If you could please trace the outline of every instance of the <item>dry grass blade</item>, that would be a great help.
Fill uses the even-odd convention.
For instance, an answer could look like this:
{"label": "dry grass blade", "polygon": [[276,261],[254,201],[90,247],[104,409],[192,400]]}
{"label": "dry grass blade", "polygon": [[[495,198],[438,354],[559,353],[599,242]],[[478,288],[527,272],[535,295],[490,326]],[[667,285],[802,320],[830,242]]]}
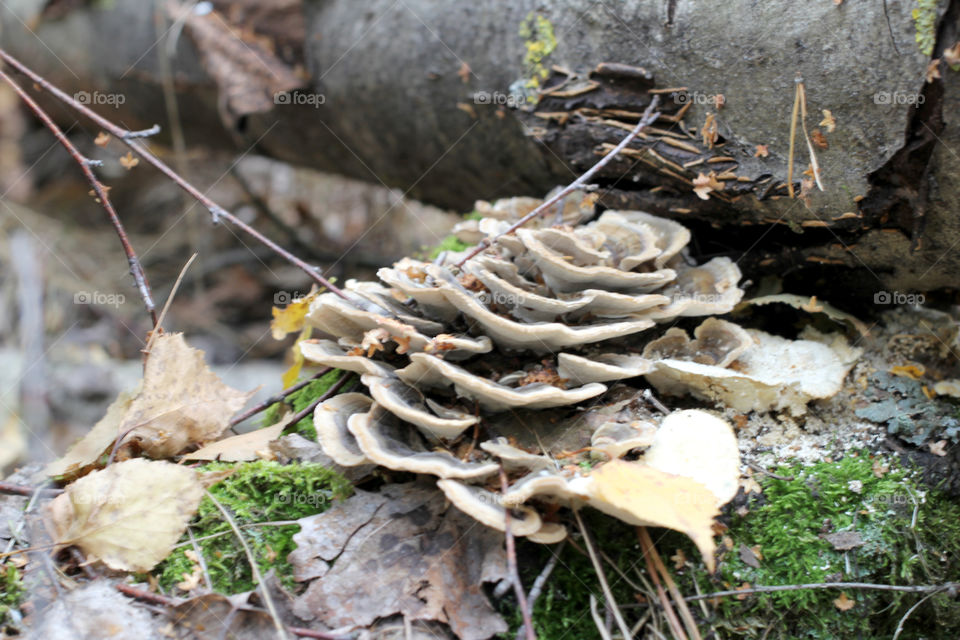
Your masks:
{"label": "dry grass blade", "polygon": [[243,548],[249,562],[254,581],[258,586],[264,602],[274,622],[277,632],[277,637],[281,640],[288,640],[286,630],[279,616],[268,587],[264,582],[254,555],[237,524],[229,512],[209,491],[205,491],[206,495],[222,514]]}
{"label": "dry grass blade", "polygon": [[701,636],[695,621],[683,597],[658,553],[646,527],[638,527],[637,532],[646,557],[655,567],[660,574],[668,590],[676,605],[688,633],[693,640],[701,640]]}
{"label": "dry grass blade", "polygon": [[808,134],[805,122],[806,116],[806,104],[805,87],[802,81],[798,83],[797,88],[799,98],[801,114],[801,126],[810,156],[813,175],[818,188],[822,191],[824,190],[820,177],[820,171],[819,166],[814,149]]}
{"label": "dry grass blade", "polygon": [[612,640],[612,639],[604,624],[603,620],[599,614],[597,607],[597,598],[592,594],[590,594],[589,599],[591,616],[594,622],[598,632],[602,640]]}
{"label": "dry grass blade", "polygon": [[800,103],[800,87],[803,80],[799,77],[794,81],[796,82],[795,95],[791,119],[789,142],[787,183],[789,198],[795,198],[793,183],[794,159],[796,129]]}
{"label": "dry grass blade", "polygon": [[605,573],[593,545],[590,535],[583,523],[578,510],[574,508],[573,512],[582,535],[590,558],[596,572],[609,607],[625,640],[629,640],[632,636],[629,629],[615,600],[606,578]]}
{"label": "dry grass blade", "polygon": [[[510,508],[505,508],[505,529],[508,571],[516,595],[523,620],[523,626],[521,630],[525,629],[527,640],[536,640],[530,610],[527,599],[524,593],[517,566],[514,536],[511,529],[511,517]],[[504,494],[508,491],[508,483],[506,474],[501,467],[499,474],[501,489]]]}
{"label": "dry grass blade", "polygon": [[641,531],[645,532],[645,527],[638,527],[638,532],[641,544],[643,556],[646,562],[649,575],[654,585],[672,634],[676,640],[688,640],[687,636],[661,583],[653,558],[657,553],[648,534],[645,538]]}

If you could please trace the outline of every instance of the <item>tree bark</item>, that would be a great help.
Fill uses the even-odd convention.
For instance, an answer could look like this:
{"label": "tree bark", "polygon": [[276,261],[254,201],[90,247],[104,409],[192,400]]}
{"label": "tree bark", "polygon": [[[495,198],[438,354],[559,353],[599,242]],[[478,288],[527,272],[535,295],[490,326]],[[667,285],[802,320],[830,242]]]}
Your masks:
{"label": "tree bark", "polygon": [[[862,299],[879,290],[925,290],[954,286],[960,255],[952,249],[960,242],[960,181],[956,168],[960,146],[960,74],[941,61],[937,78],[927,68],[958,40],[959,2],[941,0],[925,22],[910,15],[932,2],[798,2],[734,0],[721,6],[696,0],[630,1],[610,5],[586,0],[438,3],[427,0],[307,0],[303,6],[291,0],[262,7],[246,2],[215,2],[223,20],[247,27],[272,41],[278,59],[304,66],[309,76],[291,100],[265,111],[238,113],[211,72],[205,44],[186,26],[170,47],[173,78],[187,143],[250,149],[285,161],[398,187],[429,203],[467,211],[476,198],[540,194],[588,169],[605,149],[623,137],[655,93],[661,94],[663,119],[600,177],[604,205],[643,208],[699,228],[716,227],[700,250],[741,255],[748,266],[778,274],[803,273],[810,288],[821,278],[855,288]],[[167,41],[156,44],[176,13],[159,4],[160,23],[135,0],[75,9],[56,19],[41,18],[41,0],[18,0],[0,13],[4,47],[67,89],[125,96],[115,113],[129,128],[169,123],[163,104],[161,60]],[[805,88],[806,128],[819,165],[823,192],[804,173],[812,162],[802,126],[790,131],[798,78]],[[791,138],[794,146],[793,199],[787,185]],[[94,107],[112,117],[111,104]],[[920,50],[925,37],[933,50]]]}

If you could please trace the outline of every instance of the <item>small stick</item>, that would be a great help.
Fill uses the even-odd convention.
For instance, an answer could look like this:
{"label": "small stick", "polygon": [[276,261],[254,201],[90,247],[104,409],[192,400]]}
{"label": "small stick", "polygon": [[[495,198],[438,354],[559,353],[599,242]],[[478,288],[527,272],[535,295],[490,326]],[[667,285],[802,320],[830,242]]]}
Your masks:
{"label": "small stick", "polygon": [[315,399],[307,406],[291,418],[289,425],[295,425],[304,418],[312,414],[318,405],[336,394],[346,383],[352,376],[348,375],[344,375],[323,394],[319,397]]}
{"label": "small stick", "polygon": [[745,464],[750,468],[756,471],[764,474],[770,477],[780,480],[789,482],[794,480],[794,477],[790,476],[785,476],[779,475],[765,469],[759,465],[753,462],[749,461],[745,461]]}
{"label": "small stick", "polygon": [[82,155],[41,107],[8,75],[0,69],[0,79],[7,83],[30,109],[53,134],[60,143],[77,163],[109,217],[117,233],[127,258],[131,274],[146,308],[154,324],[157,320],[152,293],[143,268],[129,240],[125,230],[103,186],[96,177],[90,167],[100,164]]}
{"label": "small stick", "polygon": [[794,164],[794,154],[795,146],[796,128],[800,105],[800,84],[803,78],[797,77],[795,80],[795,98],[791,118],[788,158],[788,166],[787,185],[789,197],[794,198],[793,176]]}
{"label": "small stick", "polygon": [[41,488],[5,482],[0,482],[0,493],[17,494],[15,495],[31,496],[35,493],[47,496],[55,496],[63,493],[63,489],[48,488]]}
{"label": "small stick", "polygon": [[[511,514],[508,506],[505,510],[505,530],[508,571],[521,610],[523,621],[523,627],[526,631],[526,640],[536,640],[536,636],[533,628],[530,610],[520,579],[517,564],[514,537],[511,528]],[[504,495],[508,490],[507,478],[502,466],[499,471],[501,490]]]}
{"label": "small stick", "polygon": [[938,585],[906,586],[851,582],[833,582],[831,583],[812,583],[792,585],[762,586],[743,589],[722,591],[699,595],[685,597],[685,601],[690,601],[736,595],[790,591],[809,589],[855,589],[889,591],[912,593],[925,593],[936,592],[941,590],[960,589],[960,582],[950,582]]}
{"label": "small stick", "polygon": [[938,591],[934,591],[929,593],[922,598],[911,607],[907,611],[900,620],[893,636],[891,640],[897,640],[902,632],[907,619],[921,604],[938,593]]}
{"label": "small stick", "polygon": [[485,238],[465,257],[455,265],[460,268],[469,260],[490,246],[500,237],[511,233],[545,211],[571,192],[584,186],[599,170],[605,166],[625,148],[646,127],[659,117],[660,113],[654,111],[659,103],[659,95],[654,95],[640,120],[634,129],[615,147],[590,169],[551,198],[547,200],[523,217],[508,229],[492,238]]}
{"label": "small stick", "polygon": [[187,533],[189,537],[189,542],[192,546],[203,575],[205,585],[208,591],[212,592],[214,590],[212,582],[205,559],[203,555],[202,550],[192,531],[192,527],[188,526],[187,529]]}
{"label": "small stick", "polygon": [[281,391],[249,409],[242,414],[234,418],[230,422],[231,426],[235,426],[247,419],[265,410],[274,404],[282,401],[291,394],[303,388],[333,370],[333,367],[326,367],[310,378],[297,383],[290,387]]}
{"label": "small stick", "polygon": [[[126,595],[139,600],[168,607],[175,607],[190,600],[177,599],[143,590],[123,583],[114,585],[117,590]],[[336,635],[326,632],[290,626],[286,629],[300,637],[316,638],[322,640],[348,640],[351,636]]]}
{"label": "small stick", "polygon": [[244,550],[251,568],[255,583],[259,586],[262,598],[274,622],[277,633],[277,637],[281,640],[287,640],[287,634],[274,603],[268,587],[264,582],[254,555],[242,533],[229,511],[221,504],[211,492],[205,490],[206,495],[222,514],[233,531]]}
{"label": "small stick", "polygon": [[589,533],[585,527],[577,509],[572,509],[584,539],[589,556],[600,581],[601,587],[608,604],[614,616],[624,640],[630,640],[631,637],[629,629],[624,620],[610,588],[601,564],[594,549]]}
{"label": "small stick", "polygon": [[663,562],[652,540],[646,527],[638,527],[637,531],[642,545],[649,549],[652,562],[662,577],[672,598],[676,604],[688,634],[695,640],[702,640],[699,630],[687,605],[669,572]]}
{"label": "small stick", "polygon": [[[337,287],[324,278],[315,267],[296,257],[227,210],[221,207],[169,167],[136,139],[158,131],[158,126],[142,131],[130,131],[115,124],[79,102],[24,65],[4,50],[0,48],[0,58],[15,69],[29,78],[32,82],[75,110],[81,113],[124,143],[134,152],[162,173],[199,202],[209,211],[215,224],[222,218],[253,237],[289,262],[302,270],[323,287],[345,299],[346,295]],[[100,187],[95,186],[95,190],[104,202]],[[19,92],[24,99],[30,99],[21,89]],[[12,82],[5,75],[1,78]]]}
{"label": "small stick", "polygon": [[601,640],[612,640],[611,636],[599,614],[597,608],[597,599],[592,593],[589,595],[590,613],[599,634],[600,634]]}
{"label": "small stick", "polygon": [[678,640],[687,640],[687,637],[674,610],[668,597],[661,584],[660,579],[652,558],[657,553],[655,549],[647,544],[648,540],[652,546],[652,541],[649,540],[649,535],[645,540],[642,535],[638,535],[641,542],[643,556],[646,562],[648,574],[653,582],[659,599],[672,634]]}

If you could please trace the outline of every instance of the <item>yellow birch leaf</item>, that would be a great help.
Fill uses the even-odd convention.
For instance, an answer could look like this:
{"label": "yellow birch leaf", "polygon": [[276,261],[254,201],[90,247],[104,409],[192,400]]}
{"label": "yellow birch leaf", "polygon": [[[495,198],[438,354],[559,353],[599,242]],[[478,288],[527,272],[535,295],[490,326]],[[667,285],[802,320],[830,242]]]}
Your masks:
{"label": "yellow birch leaf", "polygon": [[99,559],[112,569],[128,571],[148,571],[168,556],[196,511],[204,492],[195,472],[191,469],[166,462],[133,459],[111,465],[102,471],[95,471],[69,485],[64,492],[50,503],[46,513],[48,527],[56,545],[76,545],[91,559]]}
{"label": "yellow birch leaf", "polygon": [[300,335],[292,348],[294,357],[294,361],[290,368],[282,375],[282,385],[284,389],[291,387],[297,381],[305,361],[304,357],[299,347],[299,343],[304,340],[309,339],[312,331],[311,327],[308,326],[303,328]]}
{"label": "yellow birch leaf", "polygon": [[589,505],[633,525],[663,527],[679,531],[690,537],[699,549],[710,572],[715,568],[714,553],[716,546],[713,537],[712,526],[714,517],[719,515],[716,496],[702,484],[689,478],[665,473],[642,464],[617,459],[609,462],[595,469],[587,479],[585,486]]}
{"label": "yellow birch leaf", "polygon": [[315,291],[302,298],[297,299],[289,303],[285,308],[272,307],[272,318],[270,326],[273,338],[277,340],[283,339],[287,334],[300,331],[304,328],[306,315],[313,300],[319,292]]}

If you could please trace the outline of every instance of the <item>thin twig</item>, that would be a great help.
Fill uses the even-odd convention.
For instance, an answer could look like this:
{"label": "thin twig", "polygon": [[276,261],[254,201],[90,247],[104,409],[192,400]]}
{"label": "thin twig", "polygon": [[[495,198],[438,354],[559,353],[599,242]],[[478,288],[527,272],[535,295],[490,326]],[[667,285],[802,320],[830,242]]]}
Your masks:
{"label": "thin twig", "polygon": [[281,391],[249,409],[240,415],[230,420],[231,426],[235,426],[247,419],[265,410],[274,404],[281,402],[289,395],[301,389],[317,379],[332,371],[333,367],[326,367],[310,378],[297,383],[290,387]]}
{"label": "thin twig", "polygon": [[47,496],[57,496],[64,492],[62,489],[50,488],[42,488],[5,482],[0,482],[0,493],[17,494],[15,495],[31,496],[35,493]]}
{"label": "thin twig", "polygon": [[753,462],[749,461],[743,462],[749,467],[755,471],[759,472],[768,476],[782,481],[790,482],[794,480],[795,478],[791,476],[785,476],[779,475],[768,470]]}
{"label": "thin twig", "polygon": [[589,534],[580,516],[578,509],[572,509],[584,540],[587,551],[598,577],[603,593],[612,612],[623,636],[624,640],[630,640],[631,637],[629,628],[624,620],[610,588],[601,563],[598,558]]}
{"label": "thin twig", "polygon": [[244,550],[250,565],[255,584],[259,587],[263,600],[274,622],[278,638],[282,640],[287,640],[287,633],[269,591],[269,586],[264,581],[255,557],[240,529],[230,513],[216,498],[211,492],[205,491],[206,495],[221,513],[233,531]]}
{"label": "thin twig", "polygon": [[[117,590],[126,595],[139,600],[168,607],[175,607],[190,600],[180,599],[170,597],[140,589],[123,583],[119,583],[114,585]],[[347,640],[353,636],[336,635],[326,632],[290,626],[286,629],[296,635],[302,637],[315,638],[323,640]]]}
{"label": "thin twig", "polygon": [[[647,565],[648,573],[655,587],[656,592],[661,604],[672,634],[676,640],[687,640],[687,637],[661,583],[658,573],[653,561],[653,556],[657,553],[649,537],[640,535],[641,549],[642,553]],[[639,533],[641,528],[637,528]]]}
{"label": "thin twig", "polygon": [[554,204],[573,191],[583,187],[600,170],[616,157],[642,130],[653,122],[659,117],[660,113],[655,111],[659,102],[659,95],[654,95],[635,128],[615,147],[590,169],[555,195],[544,202],[519,220],[507,230],[491,238],[484,238],[475,248],[455,265],[459,267],[494,243],[499,237],[512,233],[540,214],[548,210]]}
{"label": "thin twig", "polygon": [[296,425],[299,421],[312,414],[318,405],[322,402],[337,394],[340,390],[352,376],[346,373],[323,394],[314,400],[290,419],[289,425]]}
{"label": "thin twig", "polygon": [[794,156],[795,148],[796,128],[800,105],[800,89],[799,87],[802,80],[799,76],[795,80],[795,98],[791,116],[789,140],[787,182],[788,192],[790,199],[794,198],[793,176],[794,168]]}
{"label": "thin twig", "polygon": [[[528,605],[531,612],[533,611],[537,600],[541,594],[544,586],[555,568],[564,549],[567,540],[563,541],[552,555],[550,559],[532,585],[528,598]],[[516,636],[516,640],[522,640],[525,633],[525,626],[518,629]]]}
{"label": "thin twig", "polygon": [[652,540],[646,527],[637,527],[638,536],[642,545],[646,547],[653,564],[663,579],[671,596],[676,604],[688,634],[695,640],[701,640],[701,635],[694,619],[672,577],[663,562]]}
{"label": "thin twig", "polygon": [[599,634],[600,634],[601,640],[612,640],[611,636],[606,627],[597,610],[597,598],[591,593],[589,596],[590,612],[595,625]]}
{"label": "thin twig", "polygon": [[943,590],[956,589],[960,588],[960,582],[950,582],[938,585],[923,585],[911,586],[889,585],[853,582],[834,582],[830,583],[811,583],[794,585],[760,586],[737,590],[730,590],[685,597],[685,601],[690,601],[735,595],[736,596],[748,594],[803,590],[808,589],[855,589],[889,591],[913,593],[928,593]]}
{"label": "thin twig", "polygon": [[905,624],[910,615],[921,605],[927,600],[941,591],[946,590],[946,588],[936,590],[929,593],[922,598],[911,607],[907,611],[900,620],[893,635],[892,640],[897,640],[902,632]]}
{"label": "thin twig", "polygon": [[187,531],[190,543],[197,558],[197,562],[201,570],[204,580],[205,585],[208,591],[212,592],[214,589],[207,565],[201,548],[197,540],[192,531],[192,527],[188,526]]}
{"label": "thin twig", "polygon": [[[504,508],[505,516],[505,529],[508,573],[512,582],[521,612],[527,640],[536,640],[529,606],[524,593],[517,566],[515,546],[515,542],[511,527],[511,518],[510,507]],[[506,475],[501,466],[499,471],[501,490],[504,495],[508,492],[508,484]]]}
{"label": "thin twig", "polygon": [[[133,132],[120,127],[79,102],[24,65],[4,50],[0,48],[0,58],[21,73],[27,76],[35,84],[89,119],[125,144],[134,152],[162,173],[199,202],[209,211],[215,223],[224,219],[256,239],[289,262],[302,270],[323,287],[345,299],[346,295],[320,274],[317,268],[298,258],[216,203],[187,181],[157,157],[136,139],[154,131]],[[27,100],[26,94],[21,95]]]}
{"label": "thin twig", "polygon": [[[141,264],[129,240],[125,230],[103,186],[97,178],[90,167],[100,164],[83,156],[43,109],[8,75],[0,69],[0,79],[7,83],[30,109],[53,134],[58,141],[78,164],[100,203],[107,213],[117,233],[128,260],[129,268],[141,297],[153,323],[156,324],[157,318],[151,290]],[[0,50],[0,54],[6,57],[5,53]]]}

